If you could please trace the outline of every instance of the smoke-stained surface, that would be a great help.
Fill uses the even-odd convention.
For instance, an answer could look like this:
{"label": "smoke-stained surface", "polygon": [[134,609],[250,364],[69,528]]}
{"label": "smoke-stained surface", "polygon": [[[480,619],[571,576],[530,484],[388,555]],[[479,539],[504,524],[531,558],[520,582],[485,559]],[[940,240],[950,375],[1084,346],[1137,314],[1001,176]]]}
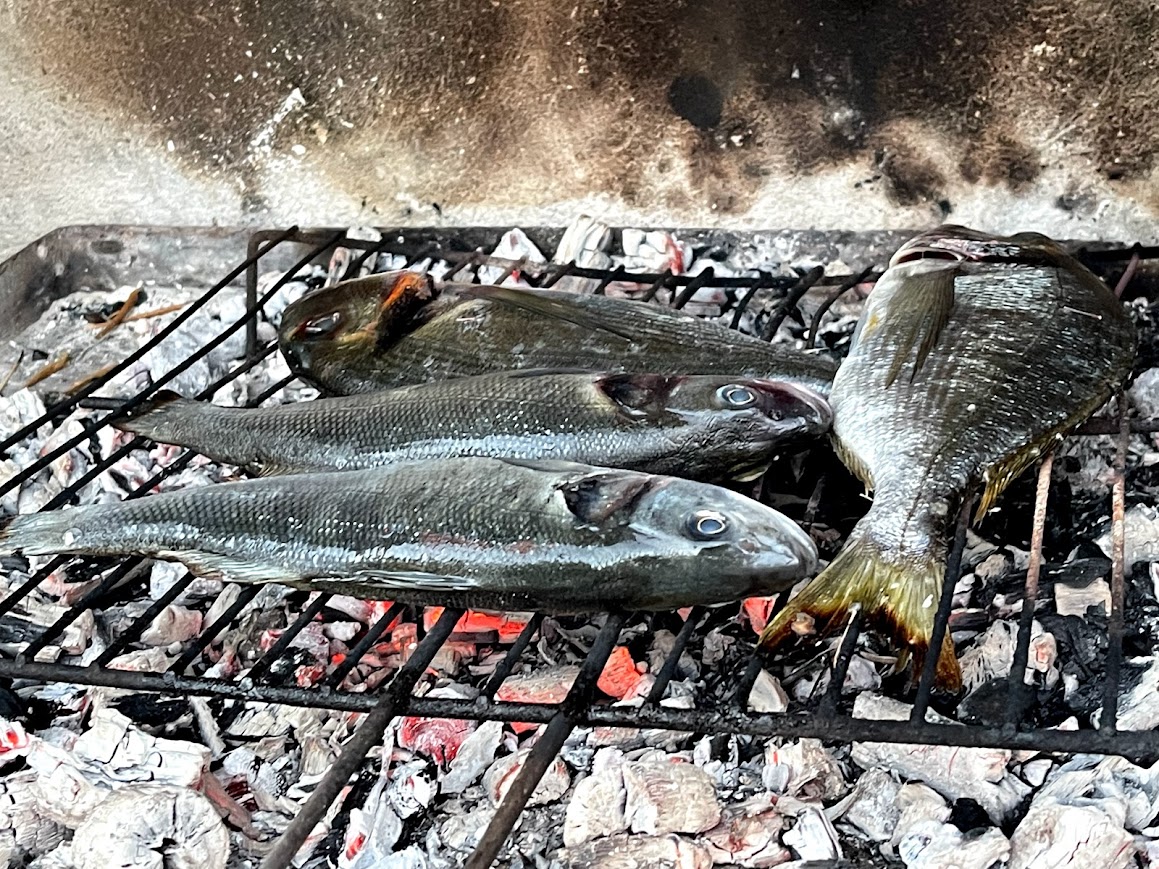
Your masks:
{"label": "smoke-stained surface", "polygon": [[[557,3],[546,0],[327,0],[318,3],[145,0],[107,3],[13,0],[6,21],[7,111],[18,111],[14,151],[47,125],[51,134],[42,153],[26,143],[23,202],[54,182],[53,147],[83,161],[85,135],[118,139],[123,160],[161,160],[182,182],[154,184],[178,222],[186,222],[183,183],[205,194],[204,206],[225,222],[432,222],[435,202],[450,222],[559,222],[585,206],[618,223],[640,220],[679,225],[916,226],[948,215],[1005,230],[1013,218],[1065,235],[1141,235],[1158,204],[1151,184],[1159,89],[1153,5],[1138,1],[1081,0],[1064,8],[1043,0],[843,2],[839,0]],[[96,218],[80,190],[76,220]],[[104,156],[93,148],[91,174],[99,184]],[[71,119],[47,120],[63,98]],[[151,219],[117,213],[103,219]],[[4,227],[0,248],[15,237]]]}

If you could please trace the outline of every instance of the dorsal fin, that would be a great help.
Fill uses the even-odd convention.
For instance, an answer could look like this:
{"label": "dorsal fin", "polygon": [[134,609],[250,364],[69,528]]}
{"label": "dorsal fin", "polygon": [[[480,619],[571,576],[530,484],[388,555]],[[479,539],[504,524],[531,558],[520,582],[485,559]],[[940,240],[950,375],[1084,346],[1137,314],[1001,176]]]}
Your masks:
{"label": "dorsal fin", "polygon": [[515,307],[542,317],[568,322],[593,331],[601,331],[626,341],[635,342],[633,335],[600,318],[597,314],[567,299],[548,296],[516,288],[493,286],[474,286],[463,290],[464,297],[486,300]]}

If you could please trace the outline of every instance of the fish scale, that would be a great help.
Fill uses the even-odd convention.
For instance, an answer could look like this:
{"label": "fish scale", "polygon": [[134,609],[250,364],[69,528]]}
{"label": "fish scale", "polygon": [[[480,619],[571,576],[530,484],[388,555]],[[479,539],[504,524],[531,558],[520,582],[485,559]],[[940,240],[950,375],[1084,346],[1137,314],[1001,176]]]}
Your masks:
{"label": "fish scale", "polygon": [[[160,441],[191,447],[214,458],[264,473],[358,469],[403,461],[460,456],[553,458],[713,480],[756,475],[777,448],[826,430],[831,416],[822,397],[790,384],[711,377],[665,377],[534,371],[501,373],[412,386],[377,393],[254,409],[225,408],[167,393],[147,403],[116,426]],[[721,390],[735,385],[751,394],[752,405],[731,407],[721,398]]]}
{"label": "fish scale", "polygon": [[[830,398],[834,413],[833,438],[846,463],[874,490],[873,503],[833,562],[765,628],[761,643],[771,646],[784,637],[797,613],[808,613],[824,624],[839,618],[855,604],[863,605],[871,621],[893,633],[903,650],[925,655],[941,590],[951,519],[962,499],[981,489],[979,519],[1014,476],[1053,446],[1056,438],[1098,409],[1130,372],[1135,348],[1134,330],[1120,302],[1107,287],[1048,238],[1030,233],[1003,239],[959,227],[943,227],[915,238],[899,250],[867,301],[848,356],[836,376]],[[949,637],[939,654],[938,678],[943,687],[956,688],[960,678]]]}
{"label": "fish scale", "polygon": [[[792,584],[815,566],[816,551],[809,537],[791,520],[758,502],[718,487],[675,478],[570,463],[460,458],[401,463],[378,469],[265,478],[155,495],[142,499],[13,517],[0,532],[0,552],[133,554],[181,561],[197,573],[250,582],[281,582],[305,588],[417,603],[581,612],[619,606],[654,610],[733,601],[752,594],[771,594]],[[690,522],[704,511],[721,520],[720,533],[697,536]]]}

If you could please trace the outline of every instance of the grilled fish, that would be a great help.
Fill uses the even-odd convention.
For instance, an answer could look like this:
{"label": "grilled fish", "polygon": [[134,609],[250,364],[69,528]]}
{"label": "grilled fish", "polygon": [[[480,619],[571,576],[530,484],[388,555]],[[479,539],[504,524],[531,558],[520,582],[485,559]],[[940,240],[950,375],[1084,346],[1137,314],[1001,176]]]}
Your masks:
{"label": "grilled fish", "polygon": [[[823,625],[860,603],[870,624],[885,628],[920,663],[928,648],[944,575],[950,526],[964,499],[982,490],[976,522],[1011,481],[1109,398],[1132,369],[1135,334],[1120,302],[1106,286],[1050,239],[1035,233],[998,237],[956,226],[945,226],[914,238],[899,249],[869,297],[832,390],[833,439],[845,463],[874,493],[873,504],[835,559],[764,629],[761,644],[773,645],[786,636],[797,613],[809,613]],[[948,635],[937,660],[938,684],[953,691],[961,684],[958,664]]]}
{"label": "grilled fish", "polygon": [[813,542],[795,523],[771,508],[723,488],[669,477],[555,461],[531,462],[485,458],[456,458],[404,463],[364,471],[284,476],[215,485],[109,504],[17,516],[0,533],[0,552],[131,554],[181,561],[196,573],[245,582],[272,582],[412,603],[572,613],[615,607],[658,609],[725,602],[784,589],[816,566]]}
{"label": "grilled fish", "polygon": [[429,276],[411,272],[390,272],[350,281],[307,295],[285,308],[279,330],[279,345],[293,372],[330,395],[363,393],[410,384],[514,369],[541,368],[660,374],[718,374],[788,381],[826,394],[837,366],[827,357],[765,342],[682,312],[627,300],[554,291],[451,284],[436,289]]}
{"label": "grilled fish", "polygon": [[711,376],[673,376],[532,371],[509,372],[414,385],[381,392],[256,409],[225,408],[164,393],[115,426],[159,441],[191,447],[213,458],[265,474],[367,468],[408,460],[470,456],[550,458],[707,480],[753,479],[766,468],[775,450],[792,440],[826,431],[831,417],[825,400],[809,390],[789,384]]}

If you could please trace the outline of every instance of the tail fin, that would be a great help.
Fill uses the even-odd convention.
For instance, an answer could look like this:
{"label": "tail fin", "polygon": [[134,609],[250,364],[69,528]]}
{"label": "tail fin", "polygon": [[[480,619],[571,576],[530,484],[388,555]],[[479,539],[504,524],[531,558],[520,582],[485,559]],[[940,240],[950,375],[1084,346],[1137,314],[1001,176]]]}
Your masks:
{"label": "tail fin", "polygon": [[74,541],[66,538],[67,532],[75,523],[77,510],[47,512],[0,517],[0,554],[22,553],[26,555],[43,555],[74,551]]}
{"label": "tail fin", "polygon": [[180,427],[191,405],[199,407],[201,403],[184,397],[172,390],[162,390],[134,409],[129,416],[112,422],[114,426],[119,429],[143,435],[147,437],[165,442],[164,434],[173,431],[175,421]]}
{"label": "tail fin", "polygon": [[[945,562],[933,556],[905,559],[891,558],[867,535],[850,540],[834,560],[776,615],[760,634],[759,646],[771,648],[785,639],[796,616],[801,612],[813,616],[822,628],[847,613],[854,604],[861,604],[869,627],[881,630],[903,645],[903,657],[912,652],[919,674],[929,646],[944,578]],[[953,692],[961,689],[961,673],[951,640],[947,632],[938,657],[936,685]]]}

